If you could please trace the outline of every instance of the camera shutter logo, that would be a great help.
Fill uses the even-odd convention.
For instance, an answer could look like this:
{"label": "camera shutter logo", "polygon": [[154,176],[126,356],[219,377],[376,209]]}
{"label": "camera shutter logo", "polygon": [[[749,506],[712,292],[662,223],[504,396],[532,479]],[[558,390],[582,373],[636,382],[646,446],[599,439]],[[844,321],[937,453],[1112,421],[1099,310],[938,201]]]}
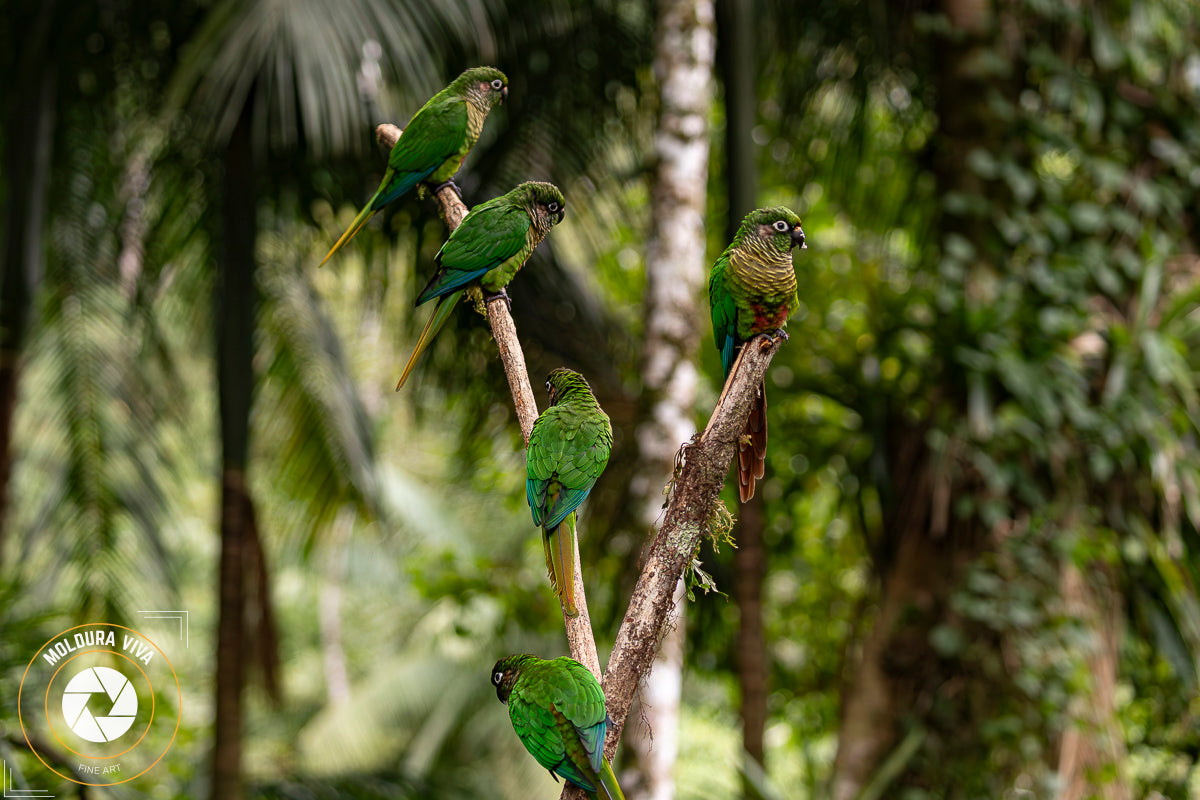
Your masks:
{"label": "camera shutter logo", "polygon": [[[136,689],[123,673],[109,667],[97,666],[88,668],[73,676],[64,690],[62,702],[63,713],[69,727],[77,736],[94,743],[113,742],[129,730],[136,718],[138,705]],[[95,716],[89,708],[89,701],[98,694],[97,701],[107,698],[111,708],[104,716]]]}

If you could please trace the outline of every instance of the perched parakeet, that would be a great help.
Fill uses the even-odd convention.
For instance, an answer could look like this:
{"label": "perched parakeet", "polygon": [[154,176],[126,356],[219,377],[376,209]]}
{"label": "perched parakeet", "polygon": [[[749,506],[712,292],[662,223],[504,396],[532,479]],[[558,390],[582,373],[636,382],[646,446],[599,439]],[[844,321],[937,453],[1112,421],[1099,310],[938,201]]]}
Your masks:
{"label": "perched parakeet", "polygon": [[506,286],[553,226],[562,220],[565,212],[565,202],[561,193],[552,183],[526,181],[506,194],[483,203],[472,209],[452,233],[435,258],[439,269],[415,301],[418,306],[434,298],[439,298],[435,311],[422,331],[395,390],[400,390],[421,354],[441,328],[468,287],[479,284],[487,295],[503,295],[507,301]]}
{"label": "perched parakeet", "polygon": [[609,418],[600,406],[583,376],[566,368],[557,368],[549,374],[546,384],[550,404],[533,423],[527,450],[527,498],[534,524],[542,528],[547,564],[552,584],[568,617],[578,614],[574,600],[574,534],[576,510],[587,496],[608,462],[612,445],[612,431]]}
{"label": "perched parakeet", "polygon": [[387,169],[379,188],[321,262],[326,263],[336,251],[353,237],[377,210],[407,193],[423,180],[439,186],[450,181],[479,136],[485,120],[493,105],[507,97],[508,81],[503,72],[491,67],[477,67],[466,70],[450,84],[427,101],[415,114],[390,152]]}
{"label": "perched parakeet", "polygon": [[[715,344],[720,353],[725,377],[729,377],[739,348],[757,334],[785,335],[786,320],[798,305],[796,274],[793,267],[792,247],[807,248],[799,217],[786,207],[756,209],[745,217],[732,242],[714,264],[709,278],[709,296]],[[739,497],[744,503],[754,495],[756,480],[764,476],[767,433],[765,386],[760,383],[754,404],[738,446]]]}
{"label": "perched parakeet", "polygon": [[592,799],[625,800],[610,765],[603,755],[604,739],[609,719],[601,686],[594,676],[579,662],[567,657],[546,660],[530,655],[512,655],[497,662],[493,669],[491,679],[500,700],[508,705],[513,727],[524,746],[542,766],[584,790]]}

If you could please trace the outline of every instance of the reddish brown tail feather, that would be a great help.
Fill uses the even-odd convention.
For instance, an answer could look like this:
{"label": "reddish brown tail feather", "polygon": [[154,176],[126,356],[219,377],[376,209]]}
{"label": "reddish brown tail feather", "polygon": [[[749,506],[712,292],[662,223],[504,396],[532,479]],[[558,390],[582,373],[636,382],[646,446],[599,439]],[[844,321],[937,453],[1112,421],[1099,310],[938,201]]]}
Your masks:
{"label": "reddish brown tail feather", "polygon": [[738,441],[738,461],[739,495],[741,502],[746,503],[755,493],[756,481],[765,475],[765,458],[767,446],[767,423],[765,385],[760,383],[756,395],[755,401],[742,434],[749,437],[749,442]]}

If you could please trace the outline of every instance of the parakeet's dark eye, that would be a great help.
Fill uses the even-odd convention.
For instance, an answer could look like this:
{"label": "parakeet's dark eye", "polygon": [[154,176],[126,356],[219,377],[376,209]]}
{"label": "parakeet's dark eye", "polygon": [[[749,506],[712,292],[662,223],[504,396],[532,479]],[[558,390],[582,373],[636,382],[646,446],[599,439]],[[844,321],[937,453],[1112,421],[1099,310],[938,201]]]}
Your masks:
{"label": "parakeet's dark eye", "polygon": [[784,220],[779,220],[774,223],[773,227],[780,232],[786,232],[789,228],[788,223]]}
{"label": "parakeet's dark eye", "polygon": [[550,201],[546,206],[549,211],[553,213],[558,211],[560,206],[556,201]]}
{"label": "parakeet's dark eye", "polygon": [[498,91],[502,89],[504,85],[502,79],[496,79],[491,82],[492,88]]}
{"label": "parakeet's dark eye", "polygon": [[546,390],[549,394],[553,392],[553,388],[551,382],[547,379],[545,386]]}
{"label": "parakeet's dark eye", "polygon": [[493,684],[499,686],[503,679],[503,672],[495,672],[492,677]]}

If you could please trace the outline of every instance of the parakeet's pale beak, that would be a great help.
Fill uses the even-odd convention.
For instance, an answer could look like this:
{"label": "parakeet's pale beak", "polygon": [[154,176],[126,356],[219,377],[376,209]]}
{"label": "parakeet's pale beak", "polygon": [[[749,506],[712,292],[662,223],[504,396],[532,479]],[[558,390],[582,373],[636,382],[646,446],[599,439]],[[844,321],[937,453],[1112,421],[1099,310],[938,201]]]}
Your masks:
{"label": "parakeet's pale beak", "polygon": [[502,100],[502,102],[507,99],[508,95],[508,87],[504,86],[500,91]]}
{"label": "parakeet's pale beak", "polygon": [[800,249],[807,249],[804,232],[798,224],[792,229],[791,237],[792,247],[798,245]]}

